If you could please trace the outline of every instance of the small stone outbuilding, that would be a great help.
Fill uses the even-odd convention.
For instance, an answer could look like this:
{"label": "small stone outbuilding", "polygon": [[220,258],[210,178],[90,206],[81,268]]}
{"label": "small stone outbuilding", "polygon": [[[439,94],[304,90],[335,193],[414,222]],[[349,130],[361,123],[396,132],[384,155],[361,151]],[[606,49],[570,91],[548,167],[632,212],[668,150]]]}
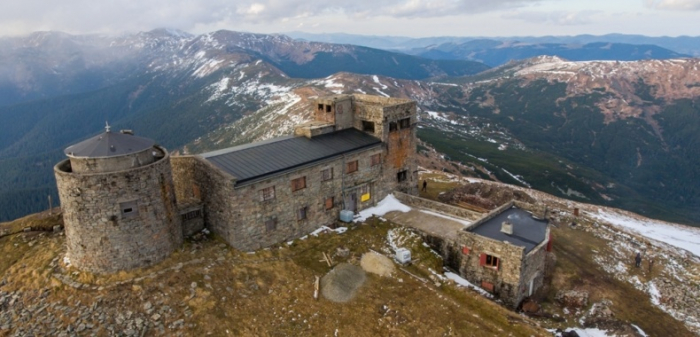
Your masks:
{"label": "small stone outbuilding", "polygon": [[547,221],[519,207],[512,201],[489,213],[460,232],[456,243],[460,249],[459,268],[460,275],[469,281],[496,295],[508,305],[516,308],[523,299],[531,295],[543,285],[546,255],[551,250],[550,229]]}

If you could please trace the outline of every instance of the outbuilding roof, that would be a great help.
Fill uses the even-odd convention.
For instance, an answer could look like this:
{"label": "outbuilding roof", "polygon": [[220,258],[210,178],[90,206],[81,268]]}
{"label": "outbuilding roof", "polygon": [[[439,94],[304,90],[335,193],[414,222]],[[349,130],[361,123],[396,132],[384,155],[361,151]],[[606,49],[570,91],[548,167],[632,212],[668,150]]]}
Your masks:
{"label": "outbuilding roof", "polygon": [[155,141],[147,138],[135,136],[131,134],[117,133],[107,131],[98,135],[68,147],[63,152],[70,157],[94,158],[115,157],[140,152],[149,149],[155,145]]}
{"label": "outbuilding roof", "polygon": [[296,169],[310,164],[381,144],[381,140],[355,129],[351,128],[310,138],[299,136],[291,136],[278,138],[262,142],[253,143],[199,155],[229,174],[237,178],[237,185],[253,182],[272,175]]}
{"label": "outbuilding roof", "polygon": [[[534,218],[532,214],[515,206],[505,210],[491,219],[470,230],[473,233],[499,241],[507,241],[513,245],[525,247],[526,254],[547,239],[546,236],[548,222]],[[501,232],[501,227],[504,221],[512,224],[513,234],[508,234]]]}

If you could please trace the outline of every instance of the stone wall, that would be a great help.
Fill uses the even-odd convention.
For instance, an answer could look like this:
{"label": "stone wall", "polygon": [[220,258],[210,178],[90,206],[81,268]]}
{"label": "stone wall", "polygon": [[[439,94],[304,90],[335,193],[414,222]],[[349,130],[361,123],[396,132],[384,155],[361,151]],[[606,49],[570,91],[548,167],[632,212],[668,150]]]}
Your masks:
{"label": "stone wall", "polygon": [[149,165],[122,171],[93,174],[72,172],[70,161],[65,160],[56,165],[54,169],[64,218],[67,248],[67,255],[73,265],[80,269],[96,273],[107,273],[147,266],[163,260],[182,244],[181,218],[177,209],[169,156],[165,150],[160,148],[165,157]]}
{"label": "stone wall", "polygon": [[447,204],[399,192],[393,192],[394,196],[403,203],[410,206],[428,209],[436,211],[440,213],[457,217],[468,221],[475,216],[475,212],[459,207],[452,206]]}
{"label": "stone wall", "polygon": [[[173,170],[177,177],[175,181],[178,198],[197,198],[193,190],[199,190],[199,198],[204,206],[204,220],[207,227],[224,238],[233,247],[243,251],[259,249],[267,246],[301,237],[324,225],[331,225],[338,219],[340,210],[345,206],[345,198],[351,193],[357,193],[357,211],[374,205],[392,191],[380,183],[384,167],[382,164],[371,166],[371,155],[384,153],[381,145],[333,159],[259,181],[238,186],[234,178],[198,157],[174,157],[173,162]],[[291,180],[305,176],[306,187],[292,192]],[[370,187],[370,199],[362,202],[357,190],[367,183]],[[275,197],[270,200],[262,201],[261,190],[269,187],[274,187]],[[358,159],[358,171],[346,174],[346,164]],[[321,171],[329,168],[333,170],[333,179],[322,181]],[[307,208],[306,219],[298,220],[297,212],[303,207]],[[326,199],[333,197],[333,208],[326,210]],[[266,222],[275,221],[274,229],[269,229]]]}
{"label": "stone wall", "polygon": [[[544,283],[546,257],[549,253],[546,249],[549,240],[546,240],[528,253],[523,260],[521,279],[518,291],[515,295],[514,303],[518,303],[530,295],[529,291],[531,281],[533,288],[533,293],[537,291]],[[547,230],[546,237],[549,238],[549,227]]]}
{"label": "stone wall", "polygon": [[315,120],[335,124],[336,130],[340,130],[352,127],[353,125],[352,100],[352,96],[348,95],[335,95],[333,96],[323,97],[316,100],[314,116]]}
{"label": "stone wall", "polygon": [[94,158],[70,157],[72,171],[78,173],[101,173],[128,170],[136,167],[148,165],[152,163],[156,160],[166,155],[157,146],[139,152],[116,157],[98,158]]}
{"label": "stone wall", "polygon": [[[458,244],[462,253],[462,257],[460,261],[459,273],[466,279],[476,285],[482,285],[484,281],[493,284],[494,288],[493,293],[503,300],[506,304],[514,307],[519,304],[519,291],[521,287],[521,274],[523,266],[524,248],[507,243],[487,238],[471,232],[464,231],[459,234]],[[500,260],[498,268],[480,265],[480,254],[488,254],[496,257]],[[468,253],[465,254],[464,248],[468,248]]]}
{"label": "stone wall", "polygon": [[[391,98],[367,95],[353,95],[353,112],[355,116],[354,127],[359,130],[363,130],[362,121],[374,122],[374,136],[379,138],[384,142],[386,149],[385,167],[383,179],[384,183],[391,189],[414,195],[418,194],[417,161],[416,157],[417,149],[416,132],[417,128],[417,112],[415,102],[405,99]],[[398,182],[398,172],[406,172],[406,180]],[[408,126],[401,125],[399,121],[405,119],[409,120]],[[391,124],[395,126],[392,130]]]}

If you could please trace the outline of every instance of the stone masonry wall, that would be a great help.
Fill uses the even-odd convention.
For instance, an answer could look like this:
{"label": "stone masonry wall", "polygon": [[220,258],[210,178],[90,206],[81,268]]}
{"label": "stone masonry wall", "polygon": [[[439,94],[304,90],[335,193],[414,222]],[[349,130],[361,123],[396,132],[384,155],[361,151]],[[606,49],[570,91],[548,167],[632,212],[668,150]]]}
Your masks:
{"label": "stone masonry wall", "polygon": [[352,96],[348,95],[335,95],[333,96],[323,97],[316,100],[315,111],[314,116],[316,121],[320,121],[335,124],[335,129],[340,130],[352,127],[353,125],[352,102]]}
{"label": "stone masonry wall", "polygon": [[[354,127],[362,131],[362,121],[374,122],[375,131],[373,135],[381,139],[385,144],[386,150],[385,167],[383,179],[385,185],[391,189],[414,195],[418,194],[417,164],[416,160],[417,146],[416,138],[417,122],[417,112],[415,102],[405,99],[390,98],[367,95],[354,95],[353,110],[355,117]],[[406,171],[406,179],[402,182],[398,182],[397,178],[398,172]],[[409,127],[403,127],[399,124],[399,120],[409,118]],[[392,131],[390,125],[396,123],[396,128]]]}
{"label": "stone masonry wall", "polygon": [[234,193],[233,186],[234,178],[198,156],[176,156],[171,159],[176,194],[179,201],[191,203],[198,203],[202,205],[204,226],[218,233],[222,233],[228,230],[226,224],[232,219],[236,210],[230,203],[230,196]]}
{"label": "stone masonry wall", "polygon": [[[344,191],[351,190],[367,183],[371,184],[370,199],[364,202],[357,201],[358,211],[374,205],[391,191],[379,183],[382,176],[383,164],[371,166],[370,155],[383,152],[382,146],[377,146],[339,158],[319,163],[261,181],[236,187],[234,178],[209,164],[206,160],[196,157],[180,157],[173,160],[174,171],[176,175],[183,171],[190,171],[176,180],[178,197],[194,197],[194,193],[188,192],[194,184],[200,191],[200,198],[204,205],[205,225],[221,236],[234,248],[245,251],[258,249],[303,236],[322,226],[333,224],[338,218],[344,202]],[[306,188],[292,192],[291,180],[306,176]],[[261,190],[272,186],[275,190],[275,199],[262,201]],[[346,163],[358,159],[358,171],[349,174],[345,173]],[[332,167],[334,178],[321,182],[321,170]],[[297,213],[302,207],[307,207],[307,219],[297,220]],[[268,230],[266,221],[276,219],[276,228]],[[333,208],[326,210],[326,200],[329,196],[333,198]]]}
{"label": "stone masonry wall", "polygon": [[[143,151],[122,156],[102,158],[80,158],[72,157],[70,158],[72,171],[76,173],[101,173],[127,170],[136,167],[148,165],[152,163],[156,160],[156,157],[161,158],[165,155],[161,150],[155,147]],[[153,152],[157,152],[154,157]]]}
{"label": "stone masonry wall", "polygon": [[[521,286],[521,281],[520,277],[523,266],[524,248],[499,241],[493,240],[470,232],[462,231],[459,236],[458,243],[462,249],[466,247],[468,252],[461,257],[459,272],[465,279],[477,285],[481,285],[484,282],[488,282],[494,285],[494,293],[503,300],[506,304],[514,307],[519,304],[519,290]],[[499,268],[480,265],[480,255],[484,253],[500,258]]]}
{"label": "stone masonry wall", "polygon": [[[528,253],[523,260],[522,267],[522,271],[520,283],[518,291],[515,295],[514,303],[518,303],[528,296],[529,296],[529,290],[530,282],[533,281],[533,293],[544,284],[544,276],[545,271],[546,255],[550,253],[545,250],[549,240],[546,240]],[[549,228],[547,231],[546,237],[549,237]]]}
{"label": "stone masonry wall", "polygon": [[[147,266],[163,260],[182,244],[181,220],[176,204],[169,157],[164,149],[159,149],[167,155],[153,164],[124,171],[96,174],[72,173],[69,160],[65,160],[55,166],[54,170],[57,182],[64,220],[67,246],[67,255],[73,265],[81,269],[96,273],[107,273]],[[128,213],[123,212],[124,207],[129,207],[132,211]]]}
{"label": "stone masonry wall", "polygon": [[407,205],[417,207],[433,210],[448,215],[450,215],[467,220],[473,217],[473,212],[464,208],[452,206],[447,204],[399,192],[393,192],[394,195],[398,200]]}

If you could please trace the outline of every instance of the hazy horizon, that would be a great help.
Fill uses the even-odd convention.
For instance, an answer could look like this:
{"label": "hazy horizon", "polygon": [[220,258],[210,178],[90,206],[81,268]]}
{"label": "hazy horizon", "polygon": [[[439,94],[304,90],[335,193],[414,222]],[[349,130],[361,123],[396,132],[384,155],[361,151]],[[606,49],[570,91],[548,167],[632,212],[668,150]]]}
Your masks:
{"label": "hazy horizon", "polygon": [[700,17],[700,0],[620,0],[615,2],[599,0],[493,0],[412,0],[408,1],[386,0],[357,0],[351,3],[333,4],[318,0],[243,0],[233,3],[222,0],[204,0],[193,3],[183,0],[157,0],[145,2],[133,0],[95,2],[84,0],[67,0],[59,2],[47,2],[40,0],[30,0],[23,2],[5,2],[0,5],[0,36],[24,35],[37,31],[58,31],[74,34],[118,34],[128,32],[148,31],[161,27],[177,29],[194,34],[201,34],[222,29],[260,33],[288,33],[296,31],[315,34],[344,34],[409,37],[415,38],[442,36],[481,37],[522,37],[624,34],[641,35],[656,37],[700,36],[700,25],[693,25]]}

